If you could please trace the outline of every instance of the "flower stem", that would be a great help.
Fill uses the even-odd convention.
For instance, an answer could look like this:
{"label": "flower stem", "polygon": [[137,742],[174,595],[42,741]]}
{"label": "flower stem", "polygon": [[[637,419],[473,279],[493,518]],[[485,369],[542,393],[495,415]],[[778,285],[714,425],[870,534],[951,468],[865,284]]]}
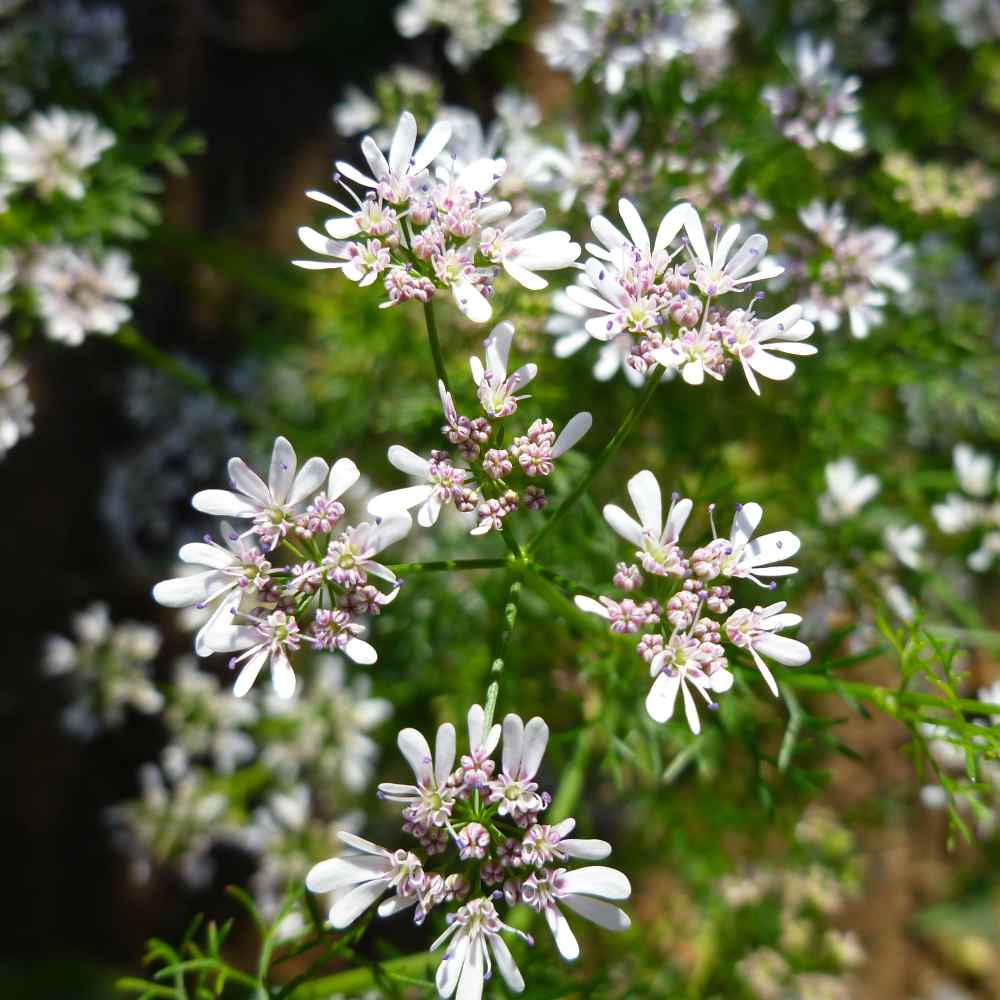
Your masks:
{"label": "flower stem", "polygon": [[429,300],[423,303],[423,307],[429,342],[437,376],[439,380],[443,382],[447,390],[449,385],[440,344],[432,301]]}
{"label": "flower stem", "polygon": [[565,498],[557,509],[525,547],[525,554],[533,553],[542,541],[569,512],[582,496],[593,480],[620,448],[631,432],[650,402],[660,381],[661,366],[655,364],[649,373],[647,382],[635,404],[626,416],[607,445],[594,461],[588,471]]}
{"label": "flower stem", "polygon": [[408,574],[430,572],[444,572],[454,570],[470,570],[500,568],[508,564],[509,560],[505,558],[478,558],[474,559],[456,559],[433,561],[390,564],[389,568],[398,576],[404,576]]}
{"label": "flower stem", "polygon": [[488,732],[492,725],[499,693],[499,676],[504,669],[506,652],[516,621],[522,585],[521,580],[516,579],[511,582],[503,612],[503,621],[495,655],[490,668],[490,675],[493,679],[488,687],[484,711],[485,717],[484,732]]}

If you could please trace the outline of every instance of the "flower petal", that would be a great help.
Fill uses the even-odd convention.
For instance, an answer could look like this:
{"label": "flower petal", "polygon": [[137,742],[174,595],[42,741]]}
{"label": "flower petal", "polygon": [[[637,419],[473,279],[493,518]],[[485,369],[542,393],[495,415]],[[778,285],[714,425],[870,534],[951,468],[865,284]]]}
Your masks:
{"label": "flower petal", "polygon": [[336,500],[359,480],[360,476],[360,471],[354,462],[347,458],[341,458],[334,463],[330,470],[327,485],[327,495],[329,499]]}
{"label": "flower petal", "polygon": [[418,784],[429,784],[433,775],[431,754],[429,745],[426,739],[418,730],[411,728],[405,728],[398,734],[397,745],[413,771]]}
{"label": "flower petal", "polygon": [[327,476],[328,470],[327,462],[320,457],[310,457],[295,477],[286,501],[289,505],[297,505],[320,490]]}
{"label": "flower petal", "polygon": [[607,930],[618,932],[627,930],[631,924],[630,919],[626,913],[618,907],[602,900],[585,896],[571,895],[560,899],[566,906],[584,918]]}
{"label": "flower petal", "polygon": [[[270,497],[274,503],[281,505],[285,503],[291,489],[297,465],[297,459],[294,449],[289,441],[280,435],[275,441],[272,452],[268,483]],[[230,474],[233,475],[232,462],[230,468]]]}
{"label": "flower petal", "polygon": [[637,547],[641,548],[644,540],[643,530],[640,524],[618,506],[608,503],[603,509],[603,516],[611,528],[624,539]]}
{"label": "flower petal", "polygon": [[565,872],[561,888],[566,894],[581,894],[614,900],[627,899],[631,893],[631,886],[627,877],[616,869],[605,866],[587,866],[582,868]]}

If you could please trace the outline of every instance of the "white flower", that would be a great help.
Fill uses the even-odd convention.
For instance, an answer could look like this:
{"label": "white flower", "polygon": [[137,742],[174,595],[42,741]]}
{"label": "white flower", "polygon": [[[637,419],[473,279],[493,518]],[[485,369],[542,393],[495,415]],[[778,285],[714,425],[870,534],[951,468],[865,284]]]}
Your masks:
{"label": "white flower", "polygon": [[306,887],[312,893],[332,893],[330,910],[328,915],[331,925],[337,930],[346,928],[389,889],[394,889],[398,896],[386,901],[379,909],[380,915],[398,910],[398,900],[409,900],[410,905],[416,902],[416,891],[423,885],[425,877],[420,860],[411,853],[399,850],[394,853],[356,835],[342,831],[338,833],[339,840],[361,853],[328,859],[315,865],[306,876]]}
{"label": "white flower", "polygon": [[532,381],[537,373],[537,366],[531,363],[521,366],[508,377],[507,366],[514,333],[514,326],[506,321],[497,325],[484,342],[485,354],[485,364],[476,356],[470,357],[470,366],[473,380],[477,388],[477,394],[486,414],[492,418],[506,417],[514,412],[519,401],[528,397],[514,394]]}
{"label": "white flower", "polygon": [[700,733],[700,719],[689,685],[701,695],[711,709],[718,707],[710,693],[723,693],[731,688],[734,678],[730,671],[724,667],[718,667],[709,674],[704,668],[705,659],[701,641],[693,636],[675,631],[663,648],[650,662],[650,675],[655,678],[645,702],[646,711],[655,722],[664,723],[672,719],[678,692],[682,693],[688,726],[695,735]]}
{"label": "white flower", "polygon": [[987,572],[996,557],[1000,556],[1000,531],[990,531],[984,535],[978,549],[969,554],[967,561],[970,568],[977,572]]}
{"label": "white flower", "polygon": [[954,468],[961,487],[967,493],[976,497],[988,497],[993,489],[994,462],[990,456],[976,451],[968,444],[960,443],[955,446],[953,453]]}
{"label": "white flower", "polygon": [[396,203],[404,200],[409,196],[414,179],[428,167],[446,146],[451,136],[451,126],[446,122],[435,123],[416,150],[417,126],[414,116],[409,111],[403,111],[393,136],[387,159],[373,139],[367,135],[362,141],[361,148],[373,176],[367,176],[346,162],[337,162],[337,169],[347,178],[368,188],[377,189],[389,202]]}
{"label": "white flower", "polygon": [[581,249],[579,244],[571,241],[569,233],[559,230],[530,235],[544,223],[546,215],[544,208],[534,208],[521,218],[500,229],[484,230],[481,239],[481,250],[492,262],[501,264],[508,275],[524,287],[534,291],[546,288],[549,283],[535,272],[546,270],[558,270],[569,266],[579,257]]}
{"label": "white flower", "polygon": [[772,577],[796,574],[797,568],[786,565],[773,565],[777,560],[791,558],[797,553],[800,547],[800,539],[790,531],[773,532],[755,539],[752,538],[763,516],[763,509],[758,503],[750,502],[738,506],[732,523],[728,549],[722,553],[720,573],[726,576],[749,579],[761,586],[768,587],[758,577]]}
{"label": "white flower", "polygon": [[683,224],[694,259],[693,279],[702,292],[711,298],[731,291],[740,291],[749,283],[775,277],[785,272],[783,267],[765,264],[764,259],[768,244],[767,238],[761,234],[754,234],[747,238],[739,249],[730,257],[742,227],[734,223],[720,237],[718,228],[713,248],[710,253],[698,212],[693,209],[685,215]]}
{"label": "white flower", "polygon": [[[295,509],[318,491],[328,471],[327,463],[320,457],[311,457],[296,474],[297,457],[293,447],[285,437],[279,436],[273,446],[268,480],[266,484],[240,457],[232,457],[227,466],[234,491],[214,489],[199,491],[191,501],[195,509],[211,515],[254,519],[254,528],[267,548],[273,549],[288,532]],[[335,500],[355,482],[360,474],[352,461],[343,458],[331,470],[328,497]]]}
{"label": "white flower", "polygon": [[693,504],[689,498],[680,499],[674,494],[665,522],[663,517],[661,490],[651,470],[642,470],[628,481],[628,491],[639,518],[639,523],[617,505],[607,504],[603,510],[604,518],[616,533],[637,547],[636,554],[646,571],[658,575],[683,575],[683,558],[677,547],[680,534],[690,514]]}
{"label": "white flower", "polygon": [[294,617],[277,609],[261,619],[253,618],[254,626],[234,626],[226,629],[218,628],[206,636],[207,652],[244,652],[229,662],[231,667],[244,663],[235,683],[233,692],[236,697],[244,697],[253,685],[262,669],[270,663],[272,683],[276,694],[282,698],[291,698],[295,691],[296,679],[288,654],[298,648],[303,638]]}
{"label": "white flower", "polygon": [[473,58],[493,47],[507,28],[518,20],[520,9],[519,0],[490,0],[486,3],[457,4],[449,0],[408,0],[396,9],[396,26],[402,37],[411,38],[421,34],[436,24],[446,28],[449,34],[445,47],[445,55],[451,63],[460,68],[466,67]]}
{"label": "white flower", "polygon": [[980,524],[983,517],[983,509],[982,504],[970,500],[960,494],[949,493],[941,503],[932,505],[932,513],[939,528],[945,534],[957,534],[968,530]]}
{"label": "white flower", "polygon": [[424,459],[404,446],[394,445],[388,449],[388,461],[397,469],[420,480],[421,484],[381,493],[368,502],[367,509],[372,516],[380,519],[419,506],[417,521],[421,527],[430,527],[436,523],[442,507],[454,498],[456,491],[460,491],[467,475],[465,470],[457,468],[443,459]]}
{"label": "white flower", "polygon": [[80,344],[88,333],[112,334],[131,317],[131,309],[120,300],[134,298],[139,288],[138,278],[132,270],[129,255],[119,250],[108,251],[99,258],[66,246],[57,245],[37,250],[26,268],[25,281],[34,293],[38,312],[44,324],[46,335],[52,339],[74,346]]}
{"label": "white flower", "polygon": [[270,565],[254,541],[236,533],[227,522],[222,522],[220,532],[225,548],[208,539],[200,543],[188,543],[179,550],[181,562],[198,567],[204,567],[203,571],[162,581],[154,586],[151,596],[161,605],[174,608],[196,607],[201,608],[219,600],[218,604],[196,635],[195,649],[199,656],[207,656],[213,651],[208,637],[217,631],[230,629],[232,617],[245,597],[260,593],[267,581]]}
{"label": "white flower", "polygon": [[550,729],[541,717],[531,718],[526,725],[518,715],[511,713],[505,717],[503,724],[502,770],[498,778],[490,782],[490,803],[498,803],[498,815],[509,816],[516,820],[544,808],[544,801],[537,791],[538,785],[534,780],[547,746]]}
{"label": "white flower", "polygon": [[791,613],[783,613],[787,602],[779,602],[765,607],[757,606],[752,610],[741,608],[731,614],[725,624],[726,635],[735,646],[749,650],[754,662],[774,695],[778,697],[778,688],[773,676],[762,658],[762,654],[786,666],[800,666],[810,661],[811,655],[809,648],[800,641],[773,633],[801,624],[801,616]]}
{"label": "white flower", "polygon": [[527,938],[524,934],[505,924],[501,921],[492,902],[484,897],[462,905],[450,921],[450,926],[430,947],[435,950],[451,938],[450,946],[437,970],[435,981],[440,997],[449,998],[457,992],[458,1000],[481,1000],[485,980],[490,978],[492,973],[490,952],[508,988],[515,993],[521,993],[525,987],[524,980],[507,945],[500,935],[503,930]]}
{"label": "white flower", "polygon": [[630,925],[630,919],[624,911],[606,901],[628,899],[631,893],[631,886],[626,876],[618,870],[604,866],[588,866],[572,871],[561,869],[536,871],[525,880],[521,891],[524,902],[544,915],[560,954],[567,960],[575,960],[580,952],[577,940],[558,904],[562,904],[579,915],[605,929],[613,931],[625,931]]}
{"label": "white flower", "polygon": [[33,185],[43,198],[48,198],[59,191],[72,199],[82,199],[85,189],[83,178],[86,170],[98,161],[102,153],[115,144],[115,135],[101,126],[97,119],[89,114],[53,108],[47,111],[34,111],[24,131],[10,125],[0,129],[0,158],[6,179],[20,185]]}
{"label": "white flower", "polygon": [[861,475],[853,459],[847,457],[827,464],[824,470],[828,491],[819,497],[819,511],[821,520],[828,524],[836,524],[853,518],[880,491],[881,485],[878,477],[873,474]]}
{"label": "white flower", "polygon": [[919,569],[922,563],[922,549],[925,542],[925,532],[918,524],[905,525],[891,524],[886,526],[883,535],[886,546],[899,562],[913,570]]}
{"label": "white flower", "polygon": [[393,783],[382,783],[378,786],[379,796],[393,802],[407,803],[406,815],[416,822],[439,827],[445,826],[453,808],[455,791],[447,786],[456,757],[456,736],[453,724],[445,723],[438,728],[433,759],[427,741],[420,732],[412,728],[403,729],[398,736],[397,745],[410,766],[416,779],[416,785],[405,785]]}
{"label": "white flower", "polygon": [[[732,310],[725,321],[730,333],[724,335],[724,346],[739,358],[749,385],[753,392],[759,396],[760,390],[754,373],[773,380],[786,380],[795,373],[795,363],[785,358],[776,357],[773,352],[804,356],[817,354],[817,348],[800,342],[810,337],[814,330],[813,324],[801,318],[803,309],[801,305],[794,305],[767,319],[758,319],[748,310]],[[659,351],[652,355],[659,360]]]}
{"label": "white flower", "polygon": [[381,116],[381,110],[378,104],[370,98],[354,84],[348,84],[341,99],[332,109],[332,117],[335,129],[343,136],[351,136],[370,129],[379,123]]}

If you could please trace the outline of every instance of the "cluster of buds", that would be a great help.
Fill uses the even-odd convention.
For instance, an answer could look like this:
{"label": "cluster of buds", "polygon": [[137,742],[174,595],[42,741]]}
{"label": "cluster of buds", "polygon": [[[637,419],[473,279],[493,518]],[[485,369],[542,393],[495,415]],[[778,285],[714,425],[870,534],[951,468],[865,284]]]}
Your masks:
{"label": "cluster of buds", "polygon": [[417,484],[376,496],[368,505],[369,514],[382,519],[418,507],[417,522],[424,527],[434,525],[444,505],[452,502],[459,511],[477,515],[471,534],[478,535],[503,528],[506,517],[520,508],[536,512],[546,505],[545,491],[536,481],[551,475],[556,460],[577,443],[590,427],[593,419],[588,411],[575,414],[557,436],[551,419],[539,418],[505,447],[502,421],[516,412],[520,401],[528,397],[519,392],[538,374],[535,364],[527,364],[508,374],[508,361],[515,328],[504,321],[485,340],[485,358],[470,357],[470,368],[484,416],[470,418],[459,414],[451,394],[440,381],[439,388],[445,419],[441,434],[457,451],[468,467],[457,465],[445,450],[433,450],[427,459],[398,444],[387,450],[391,465],[418,480]]}
{"label": "cluster of buds", "polygon": [[[153,599],[168,607],[215,607],[195,638],[195,652],[201,657],[216,652],[239,652],[230,665],[244,664],[233,688],[237,696],[245,695],[268,662],[275,690],[284,699],[293,696],[296,681],[290,658],[305,642],[318,650],[341,651],[358,664],[375,663],[377,651],[362,638],[366,627],[359,619],[378,614],[398,593],[397,577],[375,556],[408,533],[413,522],[404,510],[382,520],[345,526],[341,496],[359,480],[360,472],[350,459],[339,459],[330,468],[322,458],[312,457],[297,471],[296,453],[286,438],[278,437],[273,448],[267,483],[240,458],[231,458],[228,468],[233,490],[204,490],[194,496],[193,506],[204,513],[251,522],[241,533],[224,520],[221,524],[221,546],[206,534],[204,542],[183,545],[180,560],[200,570],[155,585]],[[374,579],[389,585],[386,591],[374,585]]]}
{"label": "cluster of buds", "polygon": [[[507,168],[504,159],[480,158],[459,169],[454,161],[431,172],[431,164],[443,154],[453,131],[449,122],[436,122],[416,151],[417,122],[408,111],[400,117],[387,158],[370,136],[362,140],[362,151],[373,174],[369,176],[346,163],[338,162],[335,177],[353,203],[353,207],[315,190],[306,195],[343,213],[325,222],[326,235],[308,227],[299,228],[300,239],[312,251],[335,260],[295,260],[296,265],[309,269],[338,269],[362,287],[381,279],[388,296],[385,307],[413,299],[427,303],[439,289],[449,289],[463,314],[476,323],[488,322],[492,314],[490,300],[500,268],[523,286],[537,291],[548,284],[537,272],[569,267],[580,255],[580,247],[563,231],[536,232],[545,220],[545,210],[536,207],[516,221],[506,222],[513,206],[489,196]],[[347,181],[368,189],[362,199]]]}
{"label": "cluster of buds", "polygon": [[500,933],[509,932],[533,943],[532,939],[502,921],[496,906],[523,903],[543,914],[564,959],[576,959],[580,949],[561,905],[609,930],[625,930],[631,921],[621,909],[607,901],[627,899],[632,889],[622,872],[598,864],[571,869],[574,860],[597,861],[607,858],[612,848],[606,841],[570,837],[576,822],[570,818],[549,826],[541,817],[552,799],[539,789],[537,776],[548,742],[549,728],[539,716],[525,723],[515,714],[506,715],[502,728],[502,754],[499,763],[492,758],[501,740],[501,725],[491,725],[482,707],[474,704],[468,714],[468,753],[456,761],[456,731],[449,722],[438,727],[433,757],[428,742],[416,729],[403,729],[397,744],[414,773],[415,785],[384,783],[379,786],[380,797],[403,804],[404,832],[417,837],[432,862],[404,849],[392,852],[346,832],[338,836],[359,854],[322,861],[307,874],[306,887],[315,893],[331,893],[329,920],[335,929],[345,928],[388,891],[393,893],[377,907],[381,917],[412,908],[416,924],[422,924],[432,909],[450,903],[457,907],[446,916],[448,927],[431,948],[449,943],[436,976],[440,996],[449,997],[461,981],[460,997],[480,998],[492,955],[509,989],[520,993],[525,984]]}
{"label": "cluster of buds", "polygon": [[[800,539],[788,530],[754,537],[764,512],[756,502],[739,505],[728,537],[718,537],[714,527],[714,504],[710,508],[714,539],[690,552],[680,549],[680,536],[692,509],[692,501],[674,494],[665,519],[660,488],[652,472],[644,469],[628,481],[628,491],[640,520],[614,505],[607,505],[602,513],[613,530],[633,545],[638,564],[618,563],[613,580],[615,587],[629,596],[619,599],[576,596],[577,607],[606,619],[613,633],[639,635],[636,650],[654,679],[645,704],[652,719],[664,723],[672,717],[679,691],[682,695],[687,721],[694,734],[701,730],[693,689],[713,708],[717,707],[713,696],[733,686],[726,645],[748,652],[775,696],[779,690],[763,656],[787,666],[801,666],[810,660],[809,648],[799,641],[776,633],[800,623],[800,616],[785,612],[785,602],[734,610],[731,580],[744,579],[771,590],[777,585],[774,579],[797,571],[781,561],[797,554]],[[646,585],[657,594],[644,600],[637,592]]]}
{"label": "cluster of buds", "polygon": [[[627,235],[601,215],[590,220],[598,243],[586,244],[590,256],[577,283],[567,290],[568,302],[582,309],[577,321],[593,339],[629,344],[626,364],[643,378],[655,366],[679,371],[687,384],[701,385],[707,375],[721,382],[734,362],[738,360],[753,392],[760,393],[756,375],[775,380],[789,379],[796,369],[792,361],[776,354],[811,355],[817,350],[804,342],[813,332],[813,324],[802,319],[802,307],[794,305],[769,318],[756,317],[753,306],[760,293],[744,308],[724,310],[714,303],[723,294],[744,291],[749,284],[782,274],[783,268],[764,263],[768,239],[754,233],[732,255],[741,227],[733,225],[723,233],[717,226],[714,247],[709,248],[699,216],[689,203],[678,204],[663,217],[653,241],[632,202],[621,198],[619,210]],[[673,246],[683,229],[685,236],[679,245]]]}

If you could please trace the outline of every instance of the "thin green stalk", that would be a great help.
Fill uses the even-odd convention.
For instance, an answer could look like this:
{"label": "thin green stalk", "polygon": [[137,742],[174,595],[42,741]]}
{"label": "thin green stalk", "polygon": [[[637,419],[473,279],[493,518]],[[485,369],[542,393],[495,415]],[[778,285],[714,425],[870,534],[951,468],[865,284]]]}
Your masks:
{"label": "thin green stalk", "polygon": [[504,606],[503,619],[495,656],[491,664],[490,675],[493,679],[488,687],[484,711],[485,715],[484,732],[488,732],[492,725],[499,693],[499,677],[505,666],[506,651],[516,622],[522,585],[521,579],[515,579],[511,583]]}
{"label": "thin green stalk", "polygon": [[430,572],[445,572],[455,570],[471,570],[500,568],[508,565],[509,560],[505,558],[483,558],[479,559],[458,559],[390,564],[388,568],[392,570],[397,576],[404,576],[410,574]]}
{"label": "thin green stalk", "polygon": [[429,300],[423,303],[423,307],[429,342],[437,377],[448,389],[449,385],[440,344],[432,301]]}
{"label": "thin green stalk", "polygon": [[536,534],[524,547],[525,555],[531,555],[543,540],[570,511],[580,499],[597,475],[618,451],[633,429],[652,399],[660,380],[662,369],[658,364],[649,371],[647,382],[636,402],[604,449],[594,461],[588,471],[565,498],[557,509]]}
{"label": "thin green stalk", "polygon": [[789,721],[780,748],[778,760],[778,768],[780,772],[785,772],[788,768],[804,721],[805,715],[792,687],[788,685],[783,685],[780,690],[783,698],[789,710]]}

